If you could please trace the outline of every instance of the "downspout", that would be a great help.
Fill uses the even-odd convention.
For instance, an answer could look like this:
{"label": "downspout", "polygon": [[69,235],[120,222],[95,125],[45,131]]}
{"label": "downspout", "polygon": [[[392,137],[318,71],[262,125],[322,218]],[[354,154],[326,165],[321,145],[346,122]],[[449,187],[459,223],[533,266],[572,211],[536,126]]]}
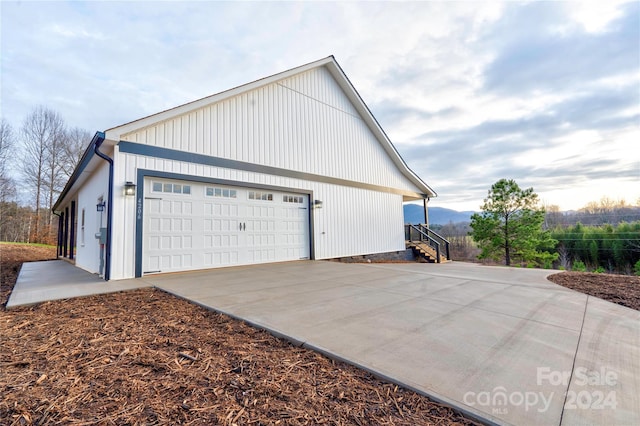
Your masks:
{"label": "downspout", "polygon": [[100,132],[97,134],[98,138],[94,145],[94,153],[109,163],[109,171],[108,194],[107,200],[108,204],[107,217],[107,233],[105,245],[105,266],[104,277],[105,281],[110,281],[111,257],[111,244],[112,228],[113,206],[113,180],[114,166],[113,159],[98,150],[105,139],[104,133]]}

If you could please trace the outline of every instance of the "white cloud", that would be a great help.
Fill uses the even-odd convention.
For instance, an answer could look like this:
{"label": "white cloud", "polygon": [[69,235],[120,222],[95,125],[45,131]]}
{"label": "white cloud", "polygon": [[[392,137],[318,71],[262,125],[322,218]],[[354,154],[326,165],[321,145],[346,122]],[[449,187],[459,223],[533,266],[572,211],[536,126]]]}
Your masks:
{"label": "white cloud", "polygon": [[622,15],[620,8],[621,5],[630,2],[622,0],[613,0],[601,1],[591,0],[593,1],[575,2],[569,2],[566,4],[569,16],[574,20],[582,25],[587,32],[601,32],[606,30],[610,23]]}
{"label": "white cloud", "polygon": [[[640,181],[628,176],[634,161],[628,150],[639,138],[640,94],[640,45],[638,34],[638,3],[608,2],[263,2],[108,2],[2,3],[2,93],[2,114],[17,127],[33,105],[44,104],[60,112],[70,124],[98,131],[333,54],[410,165],[442,196],[434,204],[470,209],[477,208],[490,185],[501,177],[514,178],[523,186],[535,186],[567,203],[585,203],[609,194],[596,191],[612,191]],[[620,185],[612,184],[605,176],[618,168]],[[593,191],[578,189],[589,182]]]}

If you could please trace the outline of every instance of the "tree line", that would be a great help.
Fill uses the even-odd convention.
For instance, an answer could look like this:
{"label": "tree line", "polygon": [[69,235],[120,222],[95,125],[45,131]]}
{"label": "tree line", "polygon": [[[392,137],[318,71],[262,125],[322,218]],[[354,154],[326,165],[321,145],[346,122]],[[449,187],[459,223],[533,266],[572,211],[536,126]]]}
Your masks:
{"label": "tree line", "polygon": [[84,129],[68,126],[60,114],[44,106],[36,106],[24,119],[19,128],[14,128],[4,117],[0,122],[0,241],[43,243],[55,243],[57,233],[57,223],[51,210],[60,193],[82,156],[91,138],[91,133]]}
{"label": "tree line", "polygon": [[582,271],[589,270],[599,272],[616,272],[626,274],[630,274],[634,272],[636,264],[640,264],[640,220],[631,223],[623,222],[616,225],[609,224],[597,226],[590,226],[582,225],[579,221],[576,225],[563,228],[557,227],[551,231],[552,238],[558,241],[556,248],[560,268]]}
{"label": "tree line", "polygon": [[635,205],[630,205],[624,200],[614,200],[604,196],[600,201],[592,201],[582,208],[575,211],[561,212],[558,206],[554,205],[545,206],[545,228],[552,229],[559,227],[565,227],[574,226],[579,223],[590,226],[611,225],[616,225],[623,222],[634,222],[640,220],[640,198]]}

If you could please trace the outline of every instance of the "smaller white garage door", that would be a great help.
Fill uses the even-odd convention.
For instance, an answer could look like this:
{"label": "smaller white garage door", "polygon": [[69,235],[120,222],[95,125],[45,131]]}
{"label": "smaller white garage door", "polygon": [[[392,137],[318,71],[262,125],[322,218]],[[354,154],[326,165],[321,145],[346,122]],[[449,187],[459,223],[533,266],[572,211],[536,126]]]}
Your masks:
{"label": "smaller white garage door", "polygon": [[308,259],[310,255],[309,222],[309,196],[292,193],[159,179],[147,179],[145,183],[145,199],[143,241],[143,273],[169,272],[268,262]]}

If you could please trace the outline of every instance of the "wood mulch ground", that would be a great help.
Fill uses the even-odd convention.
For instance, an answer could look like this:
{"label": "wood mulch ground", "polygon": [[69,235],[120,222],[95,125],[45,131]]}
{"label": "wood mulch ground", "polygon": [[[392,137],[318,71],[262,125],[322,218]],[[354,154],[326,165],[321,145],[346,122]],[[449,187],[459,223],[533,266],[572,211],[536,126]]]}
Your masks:
{"label": "wood mulch ground", "polygon": [[548,277],[549,280],[559,285],[596,297],[636,310],[640,310],[640,277],[634,276],[579,272],[562,272]]}
{"label": "wood mulch ground", "polygon": [[[33,306],[0,311],[0,425],[60,424],[87,425],[147,425],[174,424],[195,425],[348,424],[361,425],[476,424],[452,409],[408,390],[380,380],[366,372],[287,342],[224,315],[212,312],[152,288],[134,291],[44,303]],[[24,246],[0,244],[0,266],[2,281],[0,304],[4,307],[22,261],[49,259],[55,256],[55,250]]]}

